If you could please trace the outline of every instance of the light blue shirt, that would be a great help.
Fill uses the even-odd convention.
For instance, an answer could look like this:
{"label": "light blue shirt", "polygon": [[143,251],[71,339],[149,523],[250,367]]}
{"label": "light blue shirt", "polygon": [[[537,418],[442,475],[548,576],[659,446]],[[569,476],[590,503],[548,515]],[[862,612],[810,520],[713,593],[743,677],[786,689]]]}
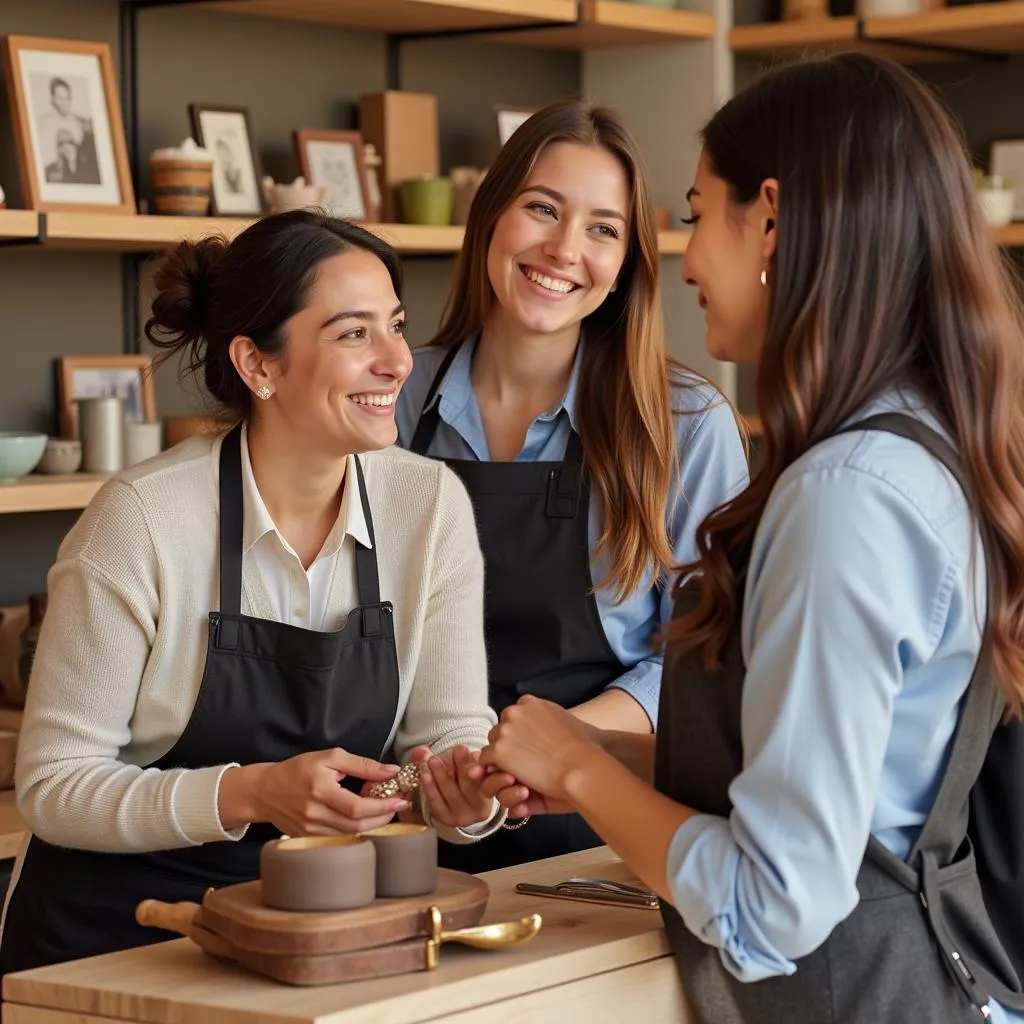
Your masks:
{"label": "light blue shirt", "polygon": [[[672,387],[673,408],[682,413],[675,417],[677,465],[666,522],[668,537],[677,566],[696,558],[695,531],[704,517],[747,485],[748,473],[745,455],[732,410],[712,386],[694,376]],[[655,630],[672,616],[671,587],[656,586],[650,573],[646,582],[619,605],[614,603],[614,587],[596,591],[597,608],[610,648],[626,670],[608,687],[624,690],[640,703],[653,725],[657,722],[663,655],[652,646]],[[470,370],[476,340],[462,344],[436,395],[440,420],[427,454],[441,458],[489,461],[490,457],[476,397],[472,388]],[[571,427],[576,428],[576,405],[582,350],[581,342],[564,396],[530,425],[516,461],[557,461],[563,458]],[[409,447],[427,394],[447,350],[423,347],[414,352],[414,369],[400,392],[396,413],[400,446]],[[589,511],[589,537],[592,551],[600,534],[599,498],[593,495]],[[593,565],[591,576],[596,587],[607,577],[610,561],[606,558]]]}
{"label": "light blue shirt", "polygon": [[[817,948],[858,903],[856,880],[870,833],[905,860],[934,800],[980,647],[985,598],[985,566],[964,494],[950,474],[918,444],[879,430],[830,437],[787,468],[773,490],[755,539],[745,593],[742,641],[746,672],[742,708],[743,769],[729,789],[733,810],[729,818],[701,814],[681,826],[669,848],[668,877],[674,903],[691,932],[720,949],[724,967],[744,982],[794,973],[796,960]],[[861,415],[908,408],[908,401],[893,393],[873,403]],[[994,1022],[1024,1021],[1024,1016],[993,1006]]]}

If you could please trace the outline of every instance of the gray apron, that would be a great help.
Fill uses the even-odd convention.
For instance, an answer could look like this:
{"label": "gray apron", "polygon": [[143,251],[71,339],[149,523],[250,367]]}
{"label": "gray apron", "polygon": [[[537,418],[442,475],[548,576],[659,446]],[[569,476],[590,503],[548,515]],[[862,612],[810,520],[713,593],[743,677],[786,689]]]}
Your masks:
{"label": "gray apron", "polygon": [[[968,835],[969,799],[1005,705],[992,672],[989,642],[985,639],[972,676],[949,762],[934,804],[905,864],[871,836],[857,879],[860,903],[817,950],[798,960],[796,974],[746,984],[735,979],[721,964],[720,951],[691,934],[674,908],[663,902],[663,917],[681,977],[699,1020],[707,1024],[954,1024],[979,1020],[990,996],[1009,1008],[1024,1008],[1021,985],[988,917]],[[710,673],[694,654],[667,655],[661,698],[656,753],[655,786],[672,799],[705,813],[726,817],[732,812],[727,788],[742,769],[741,710],[744,675],[738,614],[716,671]],[[964,488],[966,482],[958,455],[939,434],[911,417],[885,413],[843,430],[881,429],[916,441],[941,461]],[[693,604],[697,590],[690,584],[677,595],[676,616]],[[743,586],[747,566],[743,564],[736,585]]]}

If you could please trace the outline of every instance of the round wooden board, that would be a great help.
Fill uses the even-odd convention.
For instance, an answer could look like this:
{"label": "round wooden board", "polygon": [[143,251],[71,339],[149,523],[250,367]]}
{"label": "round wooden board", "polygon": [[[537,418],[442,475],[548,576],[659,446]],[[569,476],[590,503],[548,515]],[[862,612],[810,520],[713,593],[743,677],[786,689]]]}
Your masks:
{"label": "round wooden board", "polygon": [[245,883],[210,891],[204,898],[199,918],[202,927],[222,937],[238,949],[261,953],[322,955],[376,947],[429,934],[428,908],[435,906],[441,911],[445,931],[474,926],[480,922],[487,905],[489,890],[486,882],[473,875],[439,868],[437,889],[429,895],[398,899],[378,899],[365,907],[347,911],[326,913],[276,910],[262,905],[260,881]]}

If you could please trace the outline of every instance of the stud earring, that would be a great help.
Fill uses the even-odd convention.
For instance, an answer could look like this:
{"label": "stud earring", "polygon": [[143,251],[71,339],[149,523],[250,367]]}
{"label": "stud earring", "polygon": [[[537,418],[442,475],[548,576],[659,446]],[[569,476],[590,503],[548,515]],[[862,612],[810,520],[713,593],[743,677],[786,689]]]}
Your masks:
{"label": "stud earring", "polygon": [[760,282],[762,286],[767,286],[767,268],[765,267],[761,272],[760,278]]}
{"label": "stud earring", "polygon": [[264,384],[257,389],[256,393],[259,398],[265,401],[269,399],[273,394],[272,390],[268,385]]}

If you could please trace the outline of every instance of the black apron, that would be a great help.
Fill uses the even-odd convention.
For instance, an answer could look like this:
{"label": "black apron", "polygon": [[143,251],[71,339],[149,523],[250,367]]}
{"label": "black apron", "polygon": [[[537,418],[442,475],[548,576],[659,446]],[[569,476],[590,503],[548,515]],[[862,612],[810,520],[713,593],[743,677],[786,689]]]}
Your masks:
{"label": "black apron", "polygon": [[[722,967],[719,951],[691,934],[674,908],[663,902],[662,913],[684,986],[703,1024],[764,1024],[783,1021],[804,1024],[952,1024],[982,1020],[978,1012],[990,995],[1008,1007],[1024,1007],[1020,983],[988,917],[967,832],[969,797],[1004,705],[992,672],[989,645],[985,640],[969,686],[950,758],[934,804],[906,863],[871,836],[857,880],[861,900],[850,916],[838,924],[823,945],[798,961],[795,975],[742,984]],[[696,654],[668,655],[661,695],[656,752],[655,787],[673,799],[702,812],[727,817],[731,812],[728,787],[742,769],[741,708],[745,672],[740,645],[740,614],[722,653],[720,670],[711,674]],[[959,456],[941,436],[917,420],[897,414],[873,416],[842,431],[882,429],[920,443],[965,486]],[[691,583],[678,595],[676,616],[692,606],[697,590]],[[745,565],[736,586],[743,588]]]}
{"label": "black apron", "polygon": [[[590,489],[578,433],[571,431],[562,462],[492,462],[450,459],[443,460],[462,480],[472,501],[485,565],[485,626],[489,676],[489,701],[497,714],[526,694],[536,695],[569,708],[595,697],[626,670],[608,645],[593,592],[588,531]],[[603,842],[578,814],[534,817],[523,828],[503,830],[471,846],[442,845],[441,861],[444,866],[475,873],[599,846]],[[449,349],[431,385],[409,450],[426,455],[440,419],[437,403],[431,404],[460,346]]]}
{"label": "black apron", "polygon": [[[193,769],[227,763],[279,762],[301,753],[338,747],[376,760],[383,755],[396,715],[400,691],[391,604],[380,600],[375,549],[356,546],[358,601],[341,631],[320,632],[241,614],[243,514],[239,426],[225,436],[220,455],[220,610],[209,614],[208,651],[200,690],[189,723],[170,751],[149,767]],[[166,940],[174,936],[164,930],[140,927],[134,920],[135,907],[142,899],[201,902],[206,889],[258,879],[261,844],[281,834],[270,824],[254,824],[242,839],[143,854],[105,853],[62,848],[32,836],[8,906],[0,950],[0,975]],[[361,465],[356,458],[357,480],[346,480],[346,486],[358,486],[371,542],[374,533]],[[345,780],[356,791],[360,780]]]}

